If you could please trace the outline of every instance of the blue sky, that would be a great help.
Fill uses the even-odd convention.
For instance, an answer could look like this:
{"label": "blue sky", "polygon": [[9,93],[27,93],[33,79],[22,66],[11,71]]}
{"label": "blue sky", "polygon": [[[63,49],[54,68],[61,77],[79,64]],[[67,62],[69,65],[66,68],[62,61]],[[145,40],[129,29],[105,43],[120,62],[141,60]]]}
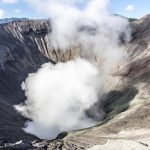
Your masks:
{"label": "blue sky", "polygon": [[[150,0],[115,0],[111,0],[111,3],[110,8],[112,12],[113,13],[122,15],[126,17],[139,18],[145,15],[146,14],[150,13]],[[0,18],[13,17],[19,17],[36,18],[46,18],[46,16],[44,16],[38,13],[32,8],[31,8],[25,0],[0,0]]]}
{"label": "blue sky", "polygon": [[[123,15],[123,16],[135,18],[139,18],[144,16],[145,15],[150,13],[150,0],[112,0],[111,6],[114,13]],[[131,7],[132,6],[134,7]]]}

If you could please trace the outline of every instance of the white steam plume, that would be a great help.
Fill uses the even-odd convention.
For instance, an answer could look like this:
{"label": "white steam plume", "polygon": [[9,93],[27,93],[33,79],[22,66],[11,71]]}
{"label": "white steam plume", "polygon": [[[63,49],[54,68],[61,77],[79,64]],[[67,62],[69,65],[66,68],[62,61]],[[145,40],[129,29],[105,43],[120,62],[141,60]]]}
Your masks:
{"label": "white steam plume", "polygon": [[[60,132],[65,131],[87,127],[94,124],[94,120],[91,119],[86,116],[85,111],[89,109],[92,105],[98,101],[99,93],[102,90],[100,86],[102,82],[99,77],[99,72],[97,68],[93,65],[85,60],[81,59],[76,60],[65,63],[59,63],[55,66],[50,63],[44,64],[41,69],[39,69],[37,73],[30,74],[26,81],[22,84],[22,88],[26,91],[26,95],[28,99],[25,104],[25,106],[15,106],[20,111],[22,111],[23,115],[28,117],[34,121],[32,121],[27,123],[27,128],[24,130],[34,134],[41,138],[53,138],[57,136]],[[99,115],[100,119],[104,115],[102,111]]]}
{"label": "white steam plume", "polygon": [[[24,84],[24,88],[27,98],[24,106],[17,106],[16,108],[33,121],[27,123],[26,131],[34,134],[42,138],[54,138],[58,133],[66,130],[70,130],[87,127],[93,124],[95,121],[89,118],[85,114],[85,110],[89,108],[97,102],[101,95],[115,87],[118,78],[112,77],[113,72],[119,67],[120,63],[124,63],[127,58],[127,55],[121,45],[122,42],[128,42],[130,39],[130,30],[127,20],[121,17],[109,14],[108,8],[109,0],[41,0],[31,0],[33,1],[25,0],[40,12],[47,15],[51,18],[52,31],[49,35],[49,40],[50,49],[60,50],[63,52],[70,50],[70,48],[74,50],[79,49],[78,51],[80,59],[65,63],[60,63],[55,66],[48,64],[43,65],[41,69],[37,73],[29,75]],[[96,117],[97,118],[102,119],[104,114],[103,110],[99,109],[98,112],[93,111]],[[87,59],[82,61],[81,58]],[[96,65],[93,66],[90,62]]]}
{"label": "white steam plume", "polygon": [[104,63],[106,64],[108,69],[103,71],[108,71],[112,72],[112,68],[118,67],[118,63],[126,57],[126,53],[124,52],[120,46],[121,40],[125,42],[130,41],[130,29],[128,24],[128,20],[127,20],[122,17],[116,16],[109,13],[108,8],[110,0],[82,0],[84,1],[78,0],[33,0],[31,1],[27,0],[29,4],[33,6],[40,12],[47,14],[50,18],[52,27],[52,31],[49,35],[51,49],[61,49],[62,52],[67,50],[79,48],[80,50],[80,56],[87,58],[91,60],[96,59],[99,64]]}

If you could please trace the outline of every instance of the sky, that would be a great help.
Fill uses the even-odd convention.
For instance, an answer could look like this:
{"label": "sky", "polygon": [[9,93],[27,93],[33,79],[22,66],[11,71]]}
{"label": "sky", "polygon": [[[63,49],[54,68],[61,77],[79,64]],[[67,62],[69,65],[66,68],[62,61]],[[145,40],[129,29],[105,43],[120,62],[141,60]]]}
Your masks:
{"label": "sky", "polygon": [[[119,14],[126,17],[135,18],[140,18],[144,16],[145,15],[150,13],[150,0],[115,0],[111,0],[110,7],[110,11],[115,14]],[[21,17],[32,18],[39,18],[39,19],[43,18],[47,18],[47,16],[43,16],[43,15],[39,13],[30,6],[29,3],[26,2],[26,0],[0,0],[0,19],[5,18],[16,17],[23,18]],[[80,7],[79,5],[78,7]]]}

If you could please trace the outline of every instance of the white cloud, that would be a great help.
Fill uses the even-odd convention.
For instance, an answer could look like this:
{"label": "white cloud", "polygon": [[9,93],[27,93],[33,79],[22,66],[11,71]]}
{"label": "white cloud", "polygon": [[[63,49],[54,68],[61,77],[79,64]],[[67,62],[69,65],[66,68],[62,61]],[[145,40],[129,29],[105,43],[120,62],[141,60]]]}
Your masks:
{"label": "white cloud", "polygon": [[135,6],[134,6],[130,4],[130,6],[129,4],[126,8],[126,11],[131,12],[135,10]]}
{"label": "white cloud", "polygon": [[17,0],[0,0],[0,3],[17,3],[19,1]]}
{"label": "white cloud", "polygon": [[0,9],[0,18],[2,18],[3,17],[5,12],[3,11],[5,10]]}
{"label": "white cloud", "polygon": [[23,12],[19,9],[15,9],[14,12],[16,13],[20,13]]}

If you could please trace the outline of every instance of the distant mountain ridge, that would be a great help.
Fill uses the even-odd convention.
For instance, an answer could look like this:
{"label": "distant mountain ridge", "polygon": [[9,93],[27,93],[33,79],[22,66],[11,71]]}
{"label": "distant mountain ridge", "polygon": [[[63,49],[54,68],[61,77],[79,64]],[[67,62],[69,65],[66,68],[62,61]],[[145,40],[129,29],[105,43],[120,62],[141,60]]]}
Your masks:
{"label": "distant mountain ridge", "polygon": [[26,18],[16,18],[12,17],[14,18],[8,18],[0,19],[0,24],[7,23],[11,22],[16,21],[29,20]]}
{"label": "distant mountain ridge", "polygon": [[[22,21],[25,20],[23,21],[28,20],[30,19],[26,18],[21,18],[11,17],[13,18],[8,18],[0,19],[0,24],[11,23],[9,22],[18,21]],[[138,20],[135,18],[127,18],[123,16],[116,14],[113,15],[119,16],[130,20],[128,21],[130,22]],[[36,19],[39,20],[46,20],[44,19]]]}

